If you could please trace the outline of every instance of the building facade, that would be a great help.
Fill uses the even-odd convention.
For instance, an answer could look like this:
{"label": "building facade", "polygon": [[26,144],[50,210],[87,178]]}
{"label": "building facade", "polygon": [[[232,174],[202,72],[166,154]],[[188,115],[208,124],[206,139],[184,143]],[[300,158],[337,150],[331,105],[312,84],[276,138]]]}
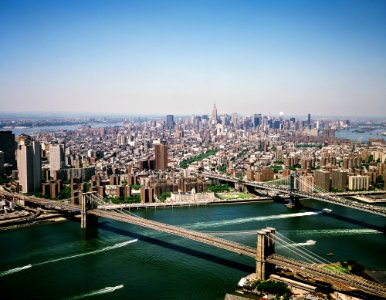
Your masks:
{"label": "building facade", "polygon": [[367,176],[357,175],[355,176],[349,176],[349,190],[368,190],[369,186],[369,177]]}
{"label": "building facade", "polygon": [[163,144],[159,144],[155,145],[155,164],[156,170],[163,170],[167,169],[168,161],[168,159],[167,146]]}
{"label": "building facade", "polygon": [[325,191],[330,191],[330,172],[322,170],[316,170],[314,174],[314,181],[315,185],[319,187]]}
{"label": "building facade", "polygon": [[21,185],[21,192],[26,193],[35,192],[39,192],[41,187],[41,180],[42,176],[41,167],[41,146],[39,142],[34,141],[34,142],[22,144],[18,146],[18,150],[17,154],[18,164],[19,184]]}
{"label": "building facade", "polygon": [[62,169],[65,167],[65,149],[63,144],[58,144],[56,145],[52,144],[54,145],[50,145],[49,151],[49,155],[50,169],[52,173],[55,171]]}
{"label": "building facade", "polygon": [[0,131],[0,151],[4,151],[4,163],[7,164],[12,165],[15,170],[16,166],[16,161],[15,157],[16,147],[15,135],[10,131]]}

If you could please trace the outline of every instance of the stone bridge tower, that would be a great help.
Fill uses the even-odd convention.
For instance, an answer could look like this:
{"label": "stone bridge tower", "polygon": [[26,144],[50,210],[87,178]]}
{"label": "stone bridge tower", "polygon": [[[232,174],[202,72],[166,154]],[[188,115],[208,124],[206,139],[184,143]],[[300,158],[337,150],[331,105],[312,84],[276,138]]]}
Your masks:
{"label": "stone bridge tower", "polygon": [[271,255],[275,253],[275,232],[276,232],[275,228],[269,227],[258,231],[257,234],[257,240],[256,263],[256,279],[261,280],[265,280],[272,271],[271,268],[274,267],[266,262],[266,258]]}
{"label": "stone bridge tower", "polygon": [[87,214],[87,210],[95,208],[97,208],[97,204],[93,199],[93,195],[95,196],[96,192],[89,192],[87,193],[83,193],[81,196],[81,228],[85,228],[95,226],[97,226],[98,222],[98,217],[94,215]]}

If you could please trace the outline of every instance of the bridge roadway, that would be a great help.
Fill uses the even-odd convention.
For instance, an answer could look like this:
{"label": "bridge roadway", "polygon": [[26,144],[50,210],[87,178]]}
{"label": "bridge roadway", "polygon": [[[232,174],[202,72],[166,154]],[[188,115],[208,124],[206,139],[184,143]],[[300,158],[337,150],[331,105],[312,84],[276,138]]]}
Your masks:
{"label": "bridge roadway", "polygon": [[256,257],[256,249],[223,239],[219,238],[203,233],[182,228],[150,220],[135,216],[117,212],[98,209],[87,210],[87,214],[92,214],[101,217],[108,218],[148,228],[167,233],[179,236],[200,242],[211,245],[234,252],[240,254],[254,258]]}
{"label": "bridge roadway", "polygon": [[80,207],[77,205],[70,204],[66,201],[60,200],[50,200],[36,197],[32,196],[28,196],[20,194],[5,192],[7,191],[0,191],[0,198],[5,199],[9,201],[25,201],[36,204],[42,206],[44,206],[49,209],[53,209],[61,211],[66,211],[74,213],[80,213]]}
{"label": "bridge roadway", "polygon": [[336,287],[343,286],[347,290],[357,289],[366,293],[377,296],[377,297],[386,298],[386,286],[381,284],[376,283],[354,275],[338,273],[330,270],[323,269],[323,266],[314,264],[310,264],[302,262],[289,258],[274,254],[266,258],[266,262],[273,264],[281,268],[290,270],[294,272],[313,279],[319,279],[325,282],[327,282]]}
{"label": "bridge roadway", "polygon": [[[314,199],[320,201],[338,205],[362,211],[386,217],[386,207],[372,205],[370,204],[365,204],[350,200],[341,198],[337,198],[330,195],[326,193],[309,193],[294,191],[291,193],[296,196]],[[289,189],[281,187],[271,186],[262,183],[236,179],[218,175],[217,174],[203,173],[203,175],[209,178],[236,183],[239,183],[262,189],[285,193],[288,194],[292,192]]]}
{"label": "bridge roadway", "polygon": [[[353,275],[338,273],[329,270],[323,269],[321,265],[309,264],[275,254],[267,257],[265,261],[284,269],[289,269],[296,273],[301,274],[314,279],[319,279],[330,283],[335,286],[338,284],[345,287],[345,290],[357,289],[379,297],[386,297],[386,286],[375,283]],[[140,217],[117,212],[98,209],[88,210],[88,213],[101,217],[108,218],[148,228],[175,235],[207,244],[256,259],[256,249],[216,237],[207,234],[146,219]]]}

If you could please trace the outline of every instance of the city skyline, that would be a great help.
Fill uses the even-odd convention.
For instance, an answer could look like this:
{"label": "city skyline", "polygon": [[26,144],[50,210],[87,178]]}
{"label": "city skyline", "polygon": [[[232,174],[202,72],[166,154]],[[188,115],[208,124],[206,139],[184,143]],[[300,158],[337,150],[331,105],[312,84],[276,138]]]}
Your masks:
{"label": "city skyline", "polygon": [[236,112],[242,115],[257,113],[276,115],[281,111],[286,115],[306,115],[310,112],[314,115],[363,116],[382,116],[386,94],[384,83],[386,79],[386,22],[385,18],[386,4],[382,1],[244,1],[196,1],[192,2],[158,1],[18,1],[0,2],[0,35],[3,45],[0,49],[0,102],[3,112],[42,112],[99,114],[166,115],[208,114],[214,102],[219,109],[219,114]]}

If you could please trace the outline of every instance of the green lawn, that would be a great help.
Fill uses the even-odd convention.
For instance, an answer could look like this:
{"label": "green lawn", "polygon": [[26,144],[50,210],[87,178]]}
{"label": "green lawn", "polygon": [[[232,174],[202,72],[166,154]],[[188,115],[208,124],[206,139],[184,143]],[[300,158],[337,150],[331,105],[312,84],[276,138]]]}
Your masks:
{"label": "green lawn", "polygon": [[341,266],[331,265],[327,265],[329,266],[325,266],[322,268],[338,273],[343,273],[348,274],[350,273],[349,269],[345,268]]}
{"label": "green lawn", "polygon": [[252,198],[253,196],[253,195],[245,193],[227,193],[225,194],[218,194],[218,196],[219,198],[224,200],[235,199],[243,199]]}

